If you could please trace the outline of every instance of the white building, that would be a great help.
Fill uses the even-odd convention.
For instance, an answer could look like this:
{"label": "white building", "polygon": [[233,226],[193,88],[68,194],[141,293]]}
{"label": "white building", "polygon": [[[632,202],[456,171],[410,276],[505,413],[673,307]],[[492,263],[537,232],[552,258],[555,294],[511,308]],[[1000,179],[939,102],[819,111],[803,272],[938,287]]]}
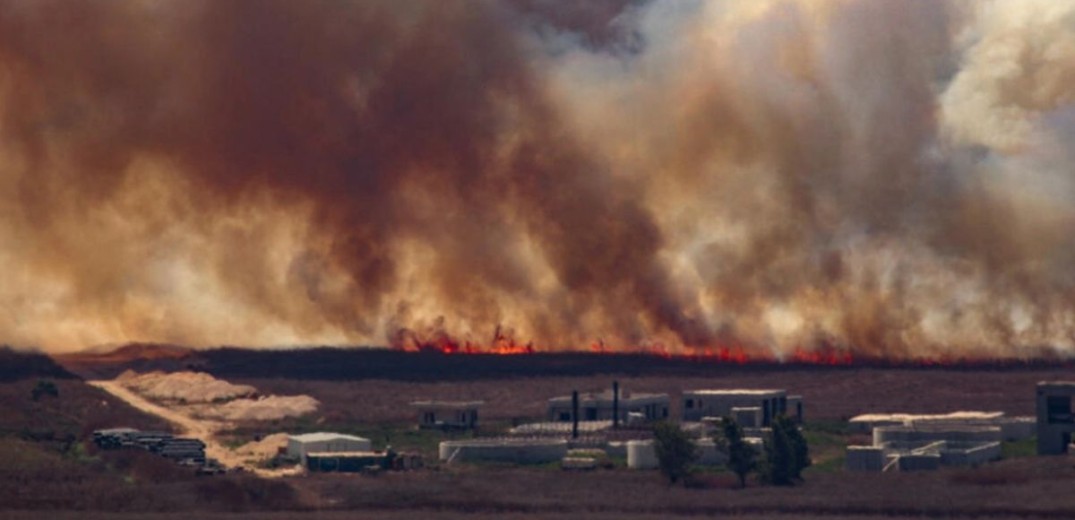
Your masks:
{"label": "white building", "polygon": [[[633,416],[645,421],[654,421],[668,418],[670,401],[668,394],[654,394],[632,393],[620,389],[618,397],[611,391],[596,393],[579,393],[579,421],[597,421],[612,420],[618,414],[620,423],[627,423]],[[567,422],[572,421],[572,395],[553,398],[548,400],[548,417],[550,421]]]}
{"label": "white building", "polygon": [[733,409],[743,409],[741,413],[749,413],[744,409],[755,408],[760,409],[760,424],[753,425],[759,427],[770,427],[772,419],[778,415],[787,414],[787,391],[777,389],[703,389],[684,391],[682,399],[683,421],[699,421],[705,417],[733,417]]}
{"label": "white building", "polygon": [[849,424],[853,431],[867,433],[881,427],[896,426],[919,427],[956,427],[969,426],[996,427],[1000,429],[1002,441],[1015,441],[1031,438],[1035,433],[1035,419],[1031,417],[1016,416],[1010,417],[999,411],[958,411],[950,413],[936,414],[877,413],[859,415],[850,419]]}
{"label": "white building", "polygon": [[1039,382],[1036,389],[1037,431],[1037,451],[1039,455],[1063,454],[1067,452],[1072,439],[1072,432],[1075,432],[1075,419],[1072,408],[1072,399],[1075,394],[1075,382],[1055,382]]}
{"label": "white building", "polygon": [[475,429],[478,425],[478,410],[485,403],[482,401],[418,401],[410,403],[418,412],[418,423],[420,428],[453,429]]}
{"label": "white building", "polygon": [[289,456],[300,458],[305,466],[307,455],[313,453],[339,453],[368,452],[372,450],[372,444],[370,440],[362,437],[338,433],[324,432],[311,433],[289,436],[287,450]]}

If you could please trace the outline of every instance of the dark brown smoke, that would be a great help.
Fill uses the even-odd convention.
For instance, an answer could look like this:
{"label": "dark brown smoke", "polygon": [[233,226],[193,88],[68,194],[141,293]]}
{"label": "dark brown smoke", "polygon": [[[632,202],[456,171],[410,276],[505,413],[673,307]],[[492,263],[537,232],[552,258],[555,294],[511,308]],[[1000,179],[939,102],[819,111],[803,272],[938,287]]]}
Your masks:
{"label": "dark brown smoke", "polygon": [[191,344],[289,345],[314,343],[527,345],[553,350],[601,345],[689,352],[733,346],[779,355],[820,345],[885,356],[1016,355],[1043,347],[1065,351],[1075,345],[1075,214],[1064,195],[1075,196],[1069,148],[1075,130],[1070,83],[1071,8],[1040,9],[1004,1],[982,6],[961,2],[684,2],[515,0],[511,2],[245,1],[79,3],[0,1],[0,268],[0,340],[58,350],[132,339]]}

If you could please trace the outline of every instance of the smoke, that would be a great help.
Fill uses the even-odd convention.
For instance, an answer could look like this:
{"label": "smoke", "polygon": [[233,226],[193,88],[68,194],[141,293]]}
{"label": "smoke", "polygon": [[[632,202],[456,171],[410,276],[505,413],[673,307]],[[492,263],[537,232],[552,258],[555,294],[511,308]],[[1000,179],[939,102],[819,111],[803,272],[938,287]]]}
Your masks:
{"label": "smoke", "polygon": [[782,358],[799,349],[835,348],[882,356],[1022,356],[1075,349],[1075,69],[1075,3],[1048,1],[596,1],[428,2],[246,1],[64,3],[6,0],[0,11],[0,341],[64,352],[100,343],[144,340],[196,345],[389,344],[410,348],[428,342],[558,350],[590,347],[696,352],[731,346]]}

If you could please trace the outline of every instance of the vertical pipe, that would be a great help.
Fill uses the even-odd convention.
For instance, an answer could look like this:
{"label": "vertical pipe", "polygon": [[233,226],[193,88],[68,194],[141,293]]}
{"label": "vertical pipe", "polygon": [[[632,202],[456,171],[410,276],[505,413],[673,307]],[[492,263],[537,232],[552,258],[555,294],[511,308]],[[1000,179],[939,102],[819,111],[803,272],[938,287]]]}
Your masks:
{"label": "vertical pipe", "polygon": [[613,429],[618,428],[619,420],[619,388],[618,381],[613,381]]}
{"label": "vertical pipe", "polygon": [[572,394],[572,439],[578,439],[579,405],[579,397],[578,392],[576,389]]}

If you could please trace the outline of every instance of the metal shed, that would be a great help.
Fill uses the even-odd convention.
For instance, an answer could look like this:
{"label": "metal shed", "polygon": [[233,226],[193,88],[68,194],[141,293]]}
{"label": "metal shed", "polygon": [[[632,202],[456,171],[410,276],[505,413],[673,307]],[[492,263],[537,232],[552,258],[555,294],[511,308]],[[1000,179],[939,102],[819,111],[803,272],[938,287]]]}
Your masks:
{"label": "metal shed", "polygon": [[307,455],[311,453],[369,452],[373,448],[370,440],[365,438],[341,433],[323,432],[313,433],[289,436],[287,448],[288,455],[300,458],[305,466],[307,459]]}

